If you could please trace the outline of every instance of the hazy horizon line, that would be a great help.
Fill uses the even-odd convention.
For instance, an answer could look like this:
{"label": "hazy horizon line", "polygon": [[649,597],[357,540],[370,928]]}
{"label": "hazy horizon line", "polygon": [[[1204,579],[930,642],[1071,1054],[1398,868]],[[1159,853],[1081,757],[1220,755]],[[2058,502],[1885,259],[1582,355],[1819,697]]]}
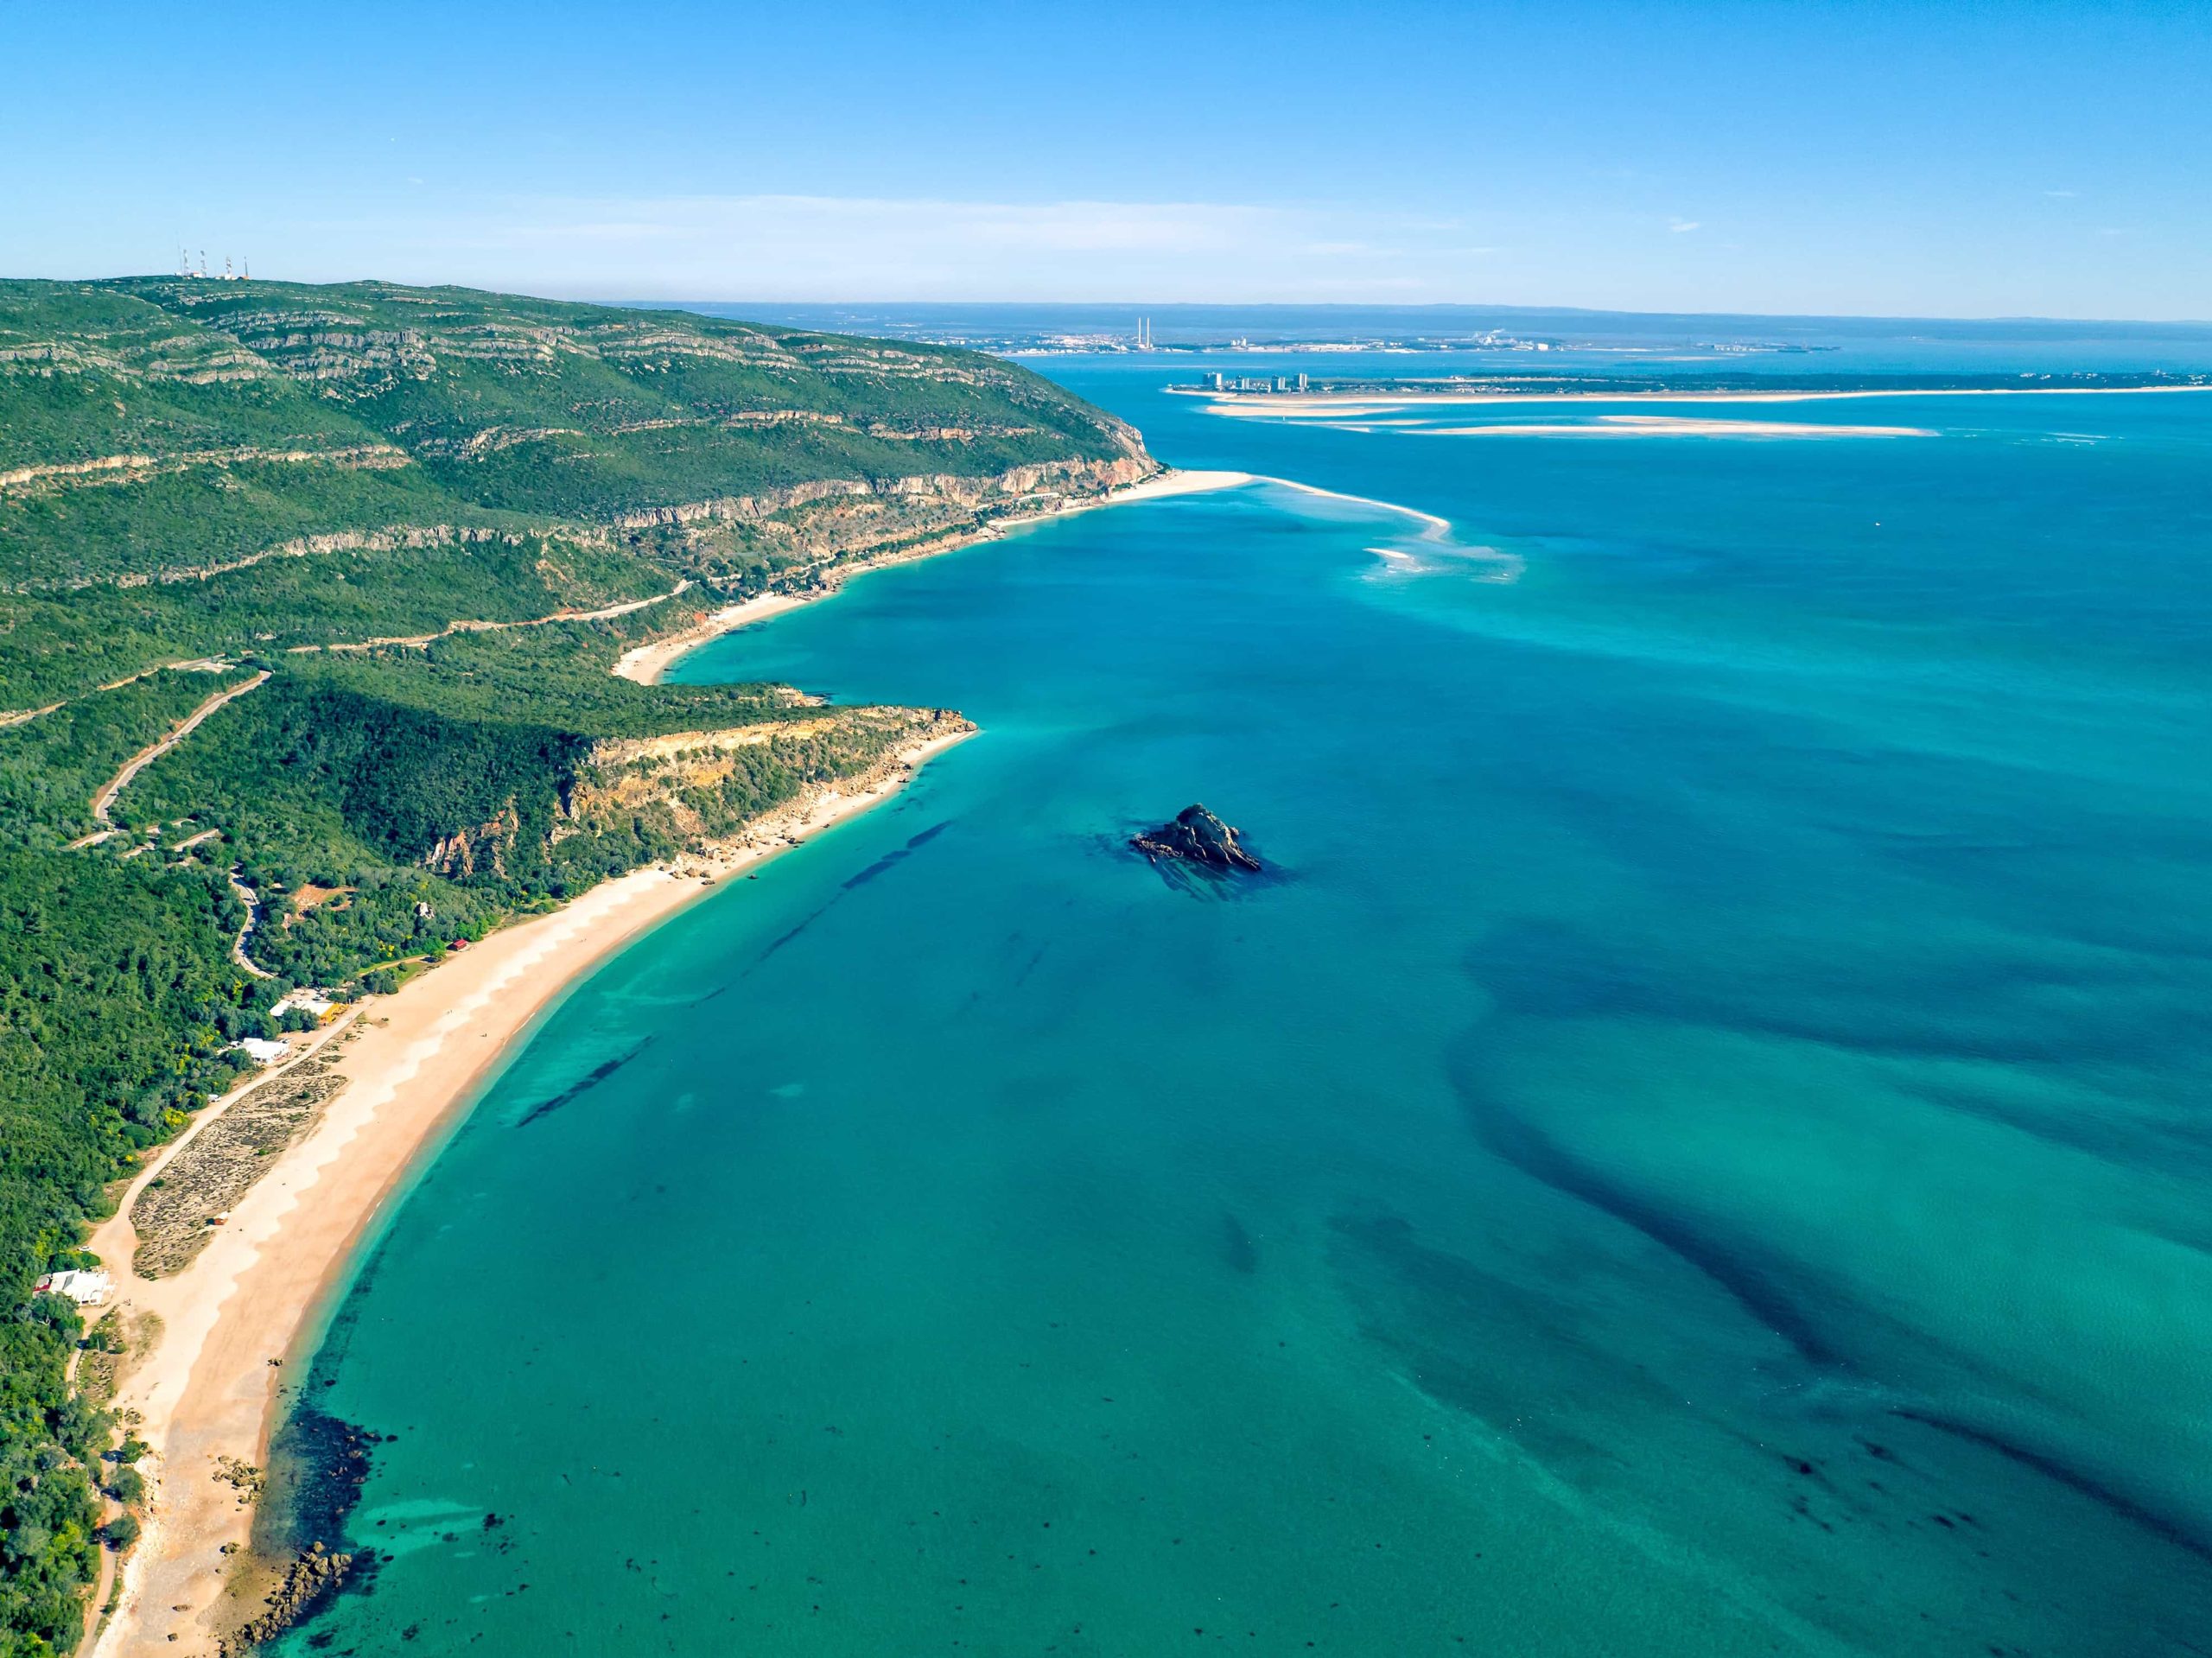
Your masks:
{"label": "hazy horizon line", "polygon": [[[847,296],[827,298],[791,295],[624,295],[570,288],[563,291],[486,287],[467,283],[420,282],[375,276],[314,279],[264,276],[250,280],[309,287],[334,287],[370,283],[414,288],[449,287],[463,290],[617,308],[682,308],[702,305],[849,308],[942,308],[1122,310],[1135,312],[1186,310],[1366,311],[1405,313],[1485,312],[1566,316],[1751,320],[1764,321],[2071,326],[2126,328],[2212,329],[2212,314],[2202,317],[2088,316],[2031,313],[1946,314],[1926,312],[1745,310],[1580,306],[1493,300],[1285,300],[1281,299],[981,298]],[[0,277],[8,281],[47,281],[91,284],[179,277],[175,270],[141,270],[98,276]]]}

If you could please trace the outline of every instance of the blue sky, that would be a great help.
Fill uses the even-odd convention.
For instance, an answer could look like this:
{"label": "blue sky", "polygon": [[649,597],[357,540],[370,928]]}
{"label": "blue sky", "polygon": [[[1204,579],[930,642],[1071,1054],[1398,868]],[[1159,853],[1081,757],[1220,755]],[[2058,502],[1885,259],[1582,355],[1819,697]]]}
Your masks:
{"label": "blue sky", "polygon": [[358,4],[0,3],[0,273],[87,276],[168,268],[179,244],[250,257],[255,274],[316,281],[369,275],[604,298],[1455,302],[1709,311],[2205,319],[2212,307],[2212,0],[2180,3],[1578,3],[1001,4]]}

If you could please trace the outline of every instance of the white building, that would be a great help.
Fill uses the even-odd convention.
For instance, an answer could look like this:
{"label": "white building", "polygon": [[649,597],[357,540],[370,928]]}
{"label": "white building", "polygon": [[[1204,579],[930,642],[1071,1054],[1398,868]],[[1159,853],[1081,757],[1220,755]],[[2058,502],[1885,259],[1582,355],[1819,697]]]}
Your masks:
{"label": "white building", "polygon": [[105,1271],[71,1269],[46,1274],[38,1280],[35,1286],[36,1293],[65,1295],[81,1306],[94,1305],[106,1299],[113,1288],[112,1278]]}

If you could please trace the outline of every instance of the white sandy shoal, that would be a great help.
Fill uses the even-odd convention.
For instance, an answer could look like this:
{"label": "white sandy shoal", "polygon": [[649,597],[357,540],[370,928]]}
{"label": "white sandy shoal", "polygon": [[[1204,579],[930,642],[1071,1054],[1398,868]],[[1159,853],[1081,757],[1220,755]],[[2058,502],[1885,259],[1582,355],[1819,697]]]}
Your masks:
{"label": "white sandy shoal", "polygon": [[1483,425],[1411,428],[1409,435],[1433,436],[1476,436],[1496,435],[1788,437],[1933,437],[1940,435],[1933,428],[1622,415],[1607,415],[1583,422],[1499,422]]}
{"label": "white sandy shoal", "polygon": [[1205,394],[1206,412],[1240,418],[1343,419],[1391,410],[1461,405],[1559,403],[1580,402],[1764,403],[1897,397],[1942,397],[2093,396],[2209,392],[2212,385],[2128,386],[2031,386],[1976,388],[1804,390],[1691,391],[1637,389],[1511,392],[1498,391],[1367,393]]}

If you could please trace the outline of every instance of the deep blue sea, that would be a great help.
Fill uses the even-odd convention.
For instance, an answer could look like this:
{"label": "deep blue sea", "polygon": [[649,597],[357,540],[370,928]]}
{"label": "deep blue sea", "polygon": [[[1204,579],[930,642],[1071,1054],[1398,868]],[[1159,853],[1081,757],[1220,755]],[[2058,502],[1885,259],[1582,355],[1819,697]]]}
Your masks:
{"label": "deep blue sea", "polygon": [[[1089,513],[887,572],[694,655],[680,678],[779,678],[837,699],[957,706],[982,727],[899,798],[707,899],[610,962],[543,1021],[375,1240],[317,1357],[315,1404],[384,1436],[350,1530],[380,1567],[283,1650],[387,1654],[1150,1655],[2171,1655],[2212,1643],[2212,393],[1930,397],[1765,404],[1489,405],[1298,421],[1225,416],[1162,389],[1213,359],[1033,359],[1138,426],[1166,461],[1273,475],[1441,516],[1451,527],[1268,484]],[[1122,843],[1195,799],[1244,829],[1274,873],[1237,886],[1169,882]],[[1961,366],[1948,346],[1878,334],[1815,365]],[[2102,346],[2023,332],[1967,365],[2083,366]],[[2113,367],[2212,363],[2207,333],[2107,355]],[[1616,414],[1844,429],[1796,436],[1624,424]],[[634,1054],[550,1115],[531,1109]]]}

